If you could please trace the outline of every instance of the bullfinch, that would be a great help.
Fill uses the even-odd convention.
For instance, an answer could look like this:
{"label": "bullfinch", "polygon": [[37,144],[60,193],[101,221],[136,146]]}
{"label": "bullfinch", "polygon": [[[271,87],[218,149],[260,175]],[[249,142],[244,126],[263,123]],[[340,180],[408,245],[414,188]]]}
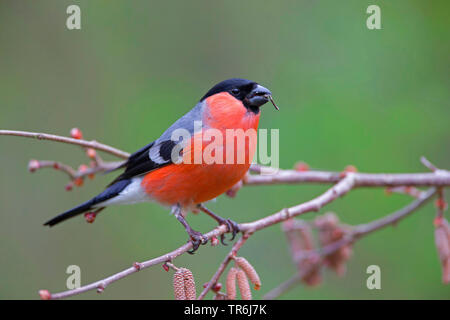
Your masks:
{"label": "bullfinch", "polygon": [[[221,224],[226,224],[233,240],[239,229],[234,221],[222,218],[205,207],[204,203],[215,198],[230,189],[244,177],[250,166],[256,147],[256,138],[239,139],[228,134],[230,130],[242,132],[257,130],[260,116],[260,107],[269,101],[278,109],[273,101],[271,92],[257,83],[246,79],[233,78],[221,82],[211,88],[190,111],[176,121],[157,139],[135,152],[121,165],[116,169],[126,169],[104,191],[91,199],[47,221],[44,225],[51,226],[77,215],[89,212],[96,214],[109,205],[134,203],[144,201],[154,201],[171,208],[172,212],[185,228],[193,244],[193,252],[208,240],[199,232],[192,229],[185,219],[188,211],[201,210]],[[202,156],[207,152],[216,161],[207,161]],[[244,155],[244,162],[239,160]]]}

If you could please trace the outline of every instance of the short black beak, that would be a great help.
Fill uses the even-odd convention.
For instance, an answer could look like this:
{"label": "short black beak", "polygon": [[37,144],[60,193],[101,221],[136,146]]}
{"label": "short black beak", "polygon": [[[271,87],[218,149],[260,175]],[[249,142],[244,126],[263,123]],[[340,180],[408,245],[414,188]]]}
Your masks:
{"label": "short black beak", "polygon": [[273,101],[272,97],[272,93],[266,88],[260,85],[256,85],[256,87],[247,95],[246,99],[249,105],[253,107],[259,107],[266,103],[270,100],[276,109],[279,110],[278,108]]}
{"label": "short black beak", "polygon": [[266,88],[260,85],[256,85],[256,87],[251,91],[250,95],[256,96],[260,96],[271,95],[273,94]]}

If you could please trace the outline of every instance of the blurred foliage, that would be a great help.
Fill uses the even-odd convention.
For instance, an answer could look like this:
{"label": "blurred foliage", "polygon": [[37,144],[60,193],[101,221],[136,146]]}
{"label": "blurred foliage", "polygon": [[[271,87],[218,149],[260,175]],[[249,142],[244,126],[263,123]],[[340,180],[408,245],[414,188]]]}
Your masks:
{"label": "blurred foliage", "polygon": [[[367,172],[408,172],[425,171],[418,159],[422,154],[441,167],[450,168],[448,1],[422,1],[418,0],[376,1],[206,1],[25,1],[3,0],[0,4],[0,128],[38,131],[67,135],[72,127],[81,127],[87,139],[94,139],[131,152],[153,140],[176,119],[192,107],[212,84],[230,77],[243,77],[257,81],[271,89],[281,109],[279,113],[268,107],[262,111],[261,128],[280,128],[280,166],[288,168],[301,159],[315,168],[339,171],[350,163]],[[65,290],[67,265],[75,264],[81,267],[83,285],[130,266],[132,262],[152,258],[173,249],[186,241],[186,234],[167,209],[153,203],[109,208],[90,226],[80,217],[51,229],[42,227],[43,221],[97,194],[113,177],[101,176],[70,192],[64,191],[66,177],[50,170],[29,174],[25,168],[30,158],[59,160],[75,165],[87,160],[78,147],[11,137],[0,137],[0,242],[1,272],[0,299],[37,298],[38,289],[46,288],[53,292]],[[327,271],[323,286],[312,289],[300,286],[285,295],[286,299],[371,299],[450,298],[449,288],[441,284],[440,268],[433,238],[434,206],[428,205],[396,227],[377,232],[357,244],[346,276],[340,279]],[[318,195],[327,186],[290,186],[251,187],[241,190],[235,199],[220,197],[210,209],[240,222],[250,221]],[[262,291],[255,293],[256,299],[294,273],[286,242],[278,225],[254,235],[241,252],[257,269],[263,281]],[[343,221],[353,224],[369,221],[389,213],[410,201],[405,195],[385,196],[383,190],[358,190],[324,209],[336,211]],[[156,266],[113,284],[101,295],[91,292],[75,298],[132,299],[173,298],[170,282],[171,275]],[[196,277],[198,288],[209,279],[229,248],[207,246],[193,256],[185,255],[175,261],[177,265],[190,267]],[[68,31],[65,25],[66,9],[69,4],[79,4],[82,11],[82,30]],[[369,31],[366,27],[366,8],[371,4],[379,4],[382,14],[382,30]],[[382,291],[366,289],[366,267],[372,264],[380,265],[382,272]],[[200,215],[187,217],[196,229],[206,231],[215,225],[212,220]]]}

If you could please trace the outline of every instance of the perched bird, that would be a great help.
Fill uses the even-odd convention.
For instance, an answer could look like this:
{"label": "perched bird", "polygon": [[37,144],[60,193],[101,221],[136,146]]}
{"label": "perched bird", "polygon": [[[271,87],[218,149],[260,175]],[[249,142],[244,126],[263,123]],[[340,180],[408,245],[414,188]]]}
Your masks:
{"label": "perched bird", "polygon": [[[237,224],[231,220],[219,217],[204,206],[204,203],[215,198],[228,190],[242,179],[248,170],[256,148],[256,139],[240,139],[226,135],[230,131],[244,132],[248,130],[257,131],[260,115],[260,107],[270,100],[276,109],[278,108],[273,101],[271,92],[255,82],[243,79],[233,78],[219,83],[210,89],[190,111],[175,122],[157,139],[134,153],[121,165],[117,169],[125,168],[124,172],[119,176],[101,193],[86,202],[55,217],[44,224],[50,226],[80,214],[88,212],[97,213],[109,205],[134,203],[144,201],[154,201],[172,208],[172,212],[185,228],[193,244],[193,251],[208,240],[199,232],[192,229],[185,219],[188,211],[198,209],[208,214],[220,224],[226,224],[233,237],[239,232]],[[207,151],[217,161],[205,161],[201,156]],[[237,161],[243,154],[245,157],[244,161]]]}

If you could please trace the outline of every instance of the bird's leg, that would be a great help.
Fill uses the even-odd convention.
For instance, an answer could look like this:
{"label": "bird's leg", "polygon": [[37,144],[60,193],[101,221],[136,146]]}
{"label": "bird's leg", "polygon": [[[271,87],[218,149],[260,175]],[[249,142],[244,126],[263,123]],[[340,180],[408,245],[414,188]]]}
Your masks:
{"label": "bird's leg", "polygon": [[[198,204],[198,208],[205,213],[211,217],[215,220],[221,225],[223,224],[227,226],[229,232],[233,233],[232,234],[232,238],[229,240],[233,241],[236,235],[240,230],[239,227],[237,223],[230,219],[225,219],[215,214],[204,206],[203,204]],[[224,234],[222,234],[221,237],[221,241],[223,245],[227,245],[224,241]]]}
{"label": "bird's leg", "polygon": [[208,240],[203,234],[199,232],[192,229],[183,216],[181,207],[178,205],[176,205],[172,207],[172,212],[178,220],[183,225],[189,236],[193,245],[193,249],[190,251],[188,251],[188,253],[193,254],[198,248],[200,244],[206,244]]}

